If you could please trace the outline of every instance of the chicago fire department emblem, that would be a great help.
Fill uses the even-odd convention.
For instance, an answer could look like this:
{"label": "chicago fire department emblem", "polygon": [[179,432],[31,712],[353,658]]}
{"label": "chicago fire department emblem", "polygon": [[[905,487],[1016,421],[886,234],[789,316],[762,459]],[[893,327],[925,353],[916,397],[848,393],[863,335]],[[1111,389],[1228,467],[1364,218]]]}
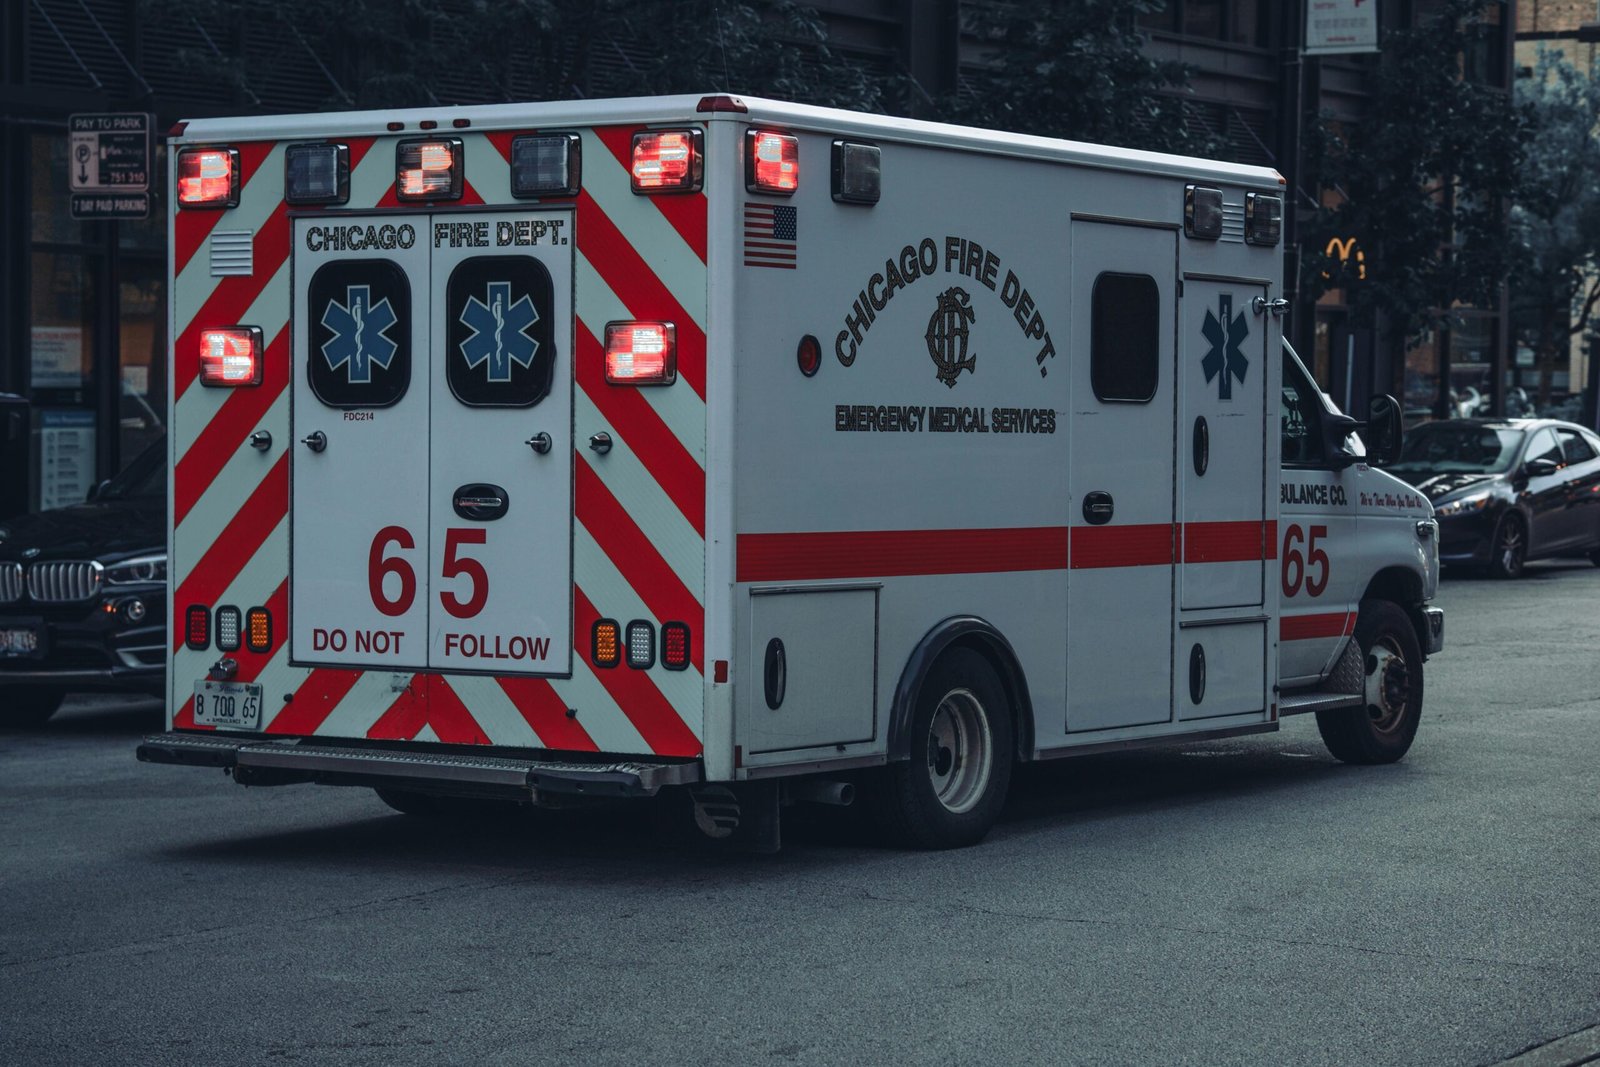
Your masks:
{"label": "chicago fire department emblem", "polygon": [[939,295],[937,306],[929,320],[925,336],[930,356],[938,370],[937,378],[948,387],[953,389],[961,370],[975,372],[975,355],[968,355],[969,325],[975,322],[975,311],[970,307],[970,295],[959,287],[952,286]]}
{"label": "chicago fire department emblem", "polygon": [[388,370],[399,346],[385,333],[398,319],[386,296],[375,305],[371,301],[370,287],[366,285],[346,286],[346,301],[330,300],[322,318],[322,325],[332,332],[332,337],[321,346],[330,370],[336,371],[343,365],[346,369],[346,379],[351,384],[371,384],[373,365]]}
{"label": "chicago fire department emblem", "polygon": [[1244,382],[1249,362],[1240,347],[1250,331],[1243,311],[1236,316],[1232,316],[1232,294],[1220,294],[1218,311],[1216,315],[1207,309],[1202,332],[1211,347],[1201,361],[1207,384],[1219,376],[1219,400],[1231,400],[1232,379],[1236,377],[1240,385]]}
{"label": "chicago fire department emblem", "polygon": [[471,296],[460,316],[460,322],[474,332],[458,346],[470,370],[486,364],[489,382],[506,383],[512,380],[512,362],[526,369],[532,365],[539,344],[525,332],[538,321],[539,315],[526,293],[515,302],[511,300],[512,287],[509,281],[492,281],[487,284],[486,299]]}

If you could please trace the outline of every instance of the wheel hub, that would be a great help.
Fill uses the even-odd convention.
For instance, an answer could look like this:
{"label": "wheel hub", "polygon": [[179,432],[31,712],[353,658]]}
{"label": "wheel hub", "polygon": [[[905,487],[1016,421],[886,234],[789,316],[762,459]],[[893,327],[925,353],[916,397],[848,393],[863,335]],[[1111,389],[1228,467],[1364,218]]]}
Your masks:
{"label": "wheel hub", "polygon": [[1380,732],[1390,732],[1397,728],[1403,718],[1410,699],[1410,683],[1409,670],[1402,654],[1389,644],[1380,643],[1375,645],[1366,658],[1366,674],[1365,691],[1368,713],[1376,730]]}
{"label": "wheel hub", "polygon": [[980,701],[970,690],[958,689],[948,693],[936,708],[930,724],[926,757],[929,776],[936,798],[950,813],[961,814],[975,807],[985,792],[992,768],[993,742],[987,716]]}

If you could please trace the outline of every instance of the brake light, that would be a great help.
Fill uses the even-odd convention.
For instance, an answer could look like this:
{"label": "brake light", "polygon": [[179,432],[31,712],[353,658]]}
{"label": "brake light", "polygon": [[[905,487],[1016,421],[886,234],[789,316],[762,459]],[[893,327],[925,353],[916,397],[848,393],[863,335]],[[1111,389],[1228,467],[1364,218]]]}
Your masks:
{"label": "brake light", "polygon": [[209,646],[210,615],[209,610],[205,605],[191,605],[186,609],[184,633],[186,646],[193,650],[203,650]]}
{"label": "brake light", "polygon": [[689,666],[691,658],[690,647],[690,631],[688,625],[682,622],[666,622],[661,627],[661,660],[663,667],[669,670],[684,670]]}
{"label": "brake light", "polygon": [[606,380],[612,384],[655,385],[670,385],[676,380],[676,354],[675,325],[670,322],[609,322],[605,329],[606,349]]}
{"label": "brake light", "polygon": [[262,379],[262,331],[257,327],[234,326],[202,331],[200,339],[200,380],[202,385],[213,387],[258,386]]}
{"label": "brake light", "polygon": [[253,607],[246,613],[246,642],[250,651],[260,653],[270,651],[272,640],[271,615],[265,607]]}
{"label": "brake light", "polygon": [[796,190],[798,182],[798,137],[770,131],[750,130],[746,136],[746,183],[748,191],[788,196]]}
{"label": "brake light", "polygon": [[700,189],[703,172],[702,134],[698,129],[643,131],[635,134],[632,141],[631,164],[631,186],[635,193],[688,192]]}
{"label": "brake light", "polygon": [[404,201],[460,199],[462,193],[465,172],[462,163],[463,143],[460,138],[409,139],[398,143],[396,150],[396,196]]}
{"label": "brake light", "polygon": [[592,638],[591,661],[596,668],[615,668],[620,662],[620,626],[614,619],[598,619],[592,627]]}
{"label": "brake light", "polygon": [[233,148],[184,148],[178,154],[178,203],[183,208],[229,208],[237,206],[239,198],[239,152]]}

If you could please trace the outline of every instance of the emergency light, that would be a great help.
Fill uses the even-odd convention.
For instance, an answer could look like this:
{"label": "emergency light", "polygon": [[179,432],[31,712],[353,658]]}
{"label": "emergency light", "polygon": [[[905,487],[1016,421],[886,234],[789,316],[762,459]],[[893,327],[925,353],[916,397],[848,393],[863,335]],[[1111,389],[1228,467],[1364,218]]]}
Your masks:
{"label": "emergency light", "polygon": [[218,209],[236,207],[239,201],[240,161],[238,149],[226,147],[182,148],[178,154],[178,202],[180,207]]}
{"label": "emergency light", "polygon": [[464,184],[463,145],[461,138],[402,139],[396,146],[396,196],[401,201],[455,200],[461,198]]}
{"label": "emergency light", "polygon": [[670,385],[676,380],[676,332],[674,323],[629,321],[607,323],[605,330],[606,357],[606,381],[611,384],[652,385]]}
{"label": "emergency light", "polygon": [[226,328],[203,330],[200,337],[200,380],[202,385],[212,387],[258,386],[262,379],[262,330],[256,327],[244,326],[231,326]]}
{"label": "emergency light", "polygon": [[1223,217],[1223,195],[1221,189],[1190,184],[1185,187],[1184,214],[1184,230],[1188,237],[1216,241],[1221,236]]}
{"label": "emergency light", "polygon": [[1254,245],[1275,246],[1278,242],[1281,234],[1283,202],[1281,197],[1251,192],[1246,194],[1245,209],[1245,237],[1247,242]]}
{"label": "emergency light", "polygon": [[836,202],[871,205],[877,203],[881,195],[881,150],[874,145],[835,140],[832,144],[832,197]]}
{"label": "emergency light", "polygon": [[798,137],[771,131],[749,130],[746,135],[745,171],[747,191],[787,196],[795,192],[798,182]]}
{"label": "emergency light", "polygon": [[349,200],[349,150],[347,145],[334,143],[302,143],[289,145],[285,151],[285,201],[291,204],[342,204]]}
{"label": "emergency light", "polygon": [[640,131],[633,136],[631,155],[631,188],[636,194],[687,192],[697,191],[701,187],[703,172],[703,134],[697,129]]}
{"label": "emergency light", "polygon": [[581,169],[581,140],[575,132],[558,134],[518,136],[512,140],[510,163],[512,196],[522,198],[545,197],[573,197],[579,193]]}
{"label": "emergency light", "polygon": [[241,645],[242,636],[241,631],[242,615],[237,607],[229,605],[218,608],[215,615],[216,637],[217,648],[222,651],[237,651]]}

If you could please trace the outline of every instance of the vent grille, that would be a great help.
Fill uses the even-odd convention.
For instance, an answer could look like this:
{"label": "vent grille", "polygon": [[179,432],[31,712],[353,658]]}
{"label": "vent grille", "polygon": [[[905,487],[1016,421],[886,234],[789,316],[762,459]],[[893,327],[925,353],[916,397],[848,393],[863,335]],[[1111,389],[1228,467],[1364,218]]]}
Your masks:
{"label": "vent grille", "polygon": [[37,562],[29,566],[26,577],[28,595],[35,601],[43,603],[63,603],[89,600],[98,594],[101,584],[101,565],[92,561]]}
{"label": "vent grille", "polygon": [[209,239],[210,259],[210,272],[213,277],[234,276],[248,276],[253,274],[253,231],[249,230],[214,232]]}
{"label": "vent grille", "polygon": [[1245,239],[1245,208],[1243,203],[1230,204],[1225,202],[1223,208],[1222,227],[1220,241],[1235,243],[1243,243]]}
{"label": "vent grille", "polygon": [[16,601],[21,597],[23,585],[21,564],[16,563],[5,563],[0,565],[0,603],[8,603]]}

